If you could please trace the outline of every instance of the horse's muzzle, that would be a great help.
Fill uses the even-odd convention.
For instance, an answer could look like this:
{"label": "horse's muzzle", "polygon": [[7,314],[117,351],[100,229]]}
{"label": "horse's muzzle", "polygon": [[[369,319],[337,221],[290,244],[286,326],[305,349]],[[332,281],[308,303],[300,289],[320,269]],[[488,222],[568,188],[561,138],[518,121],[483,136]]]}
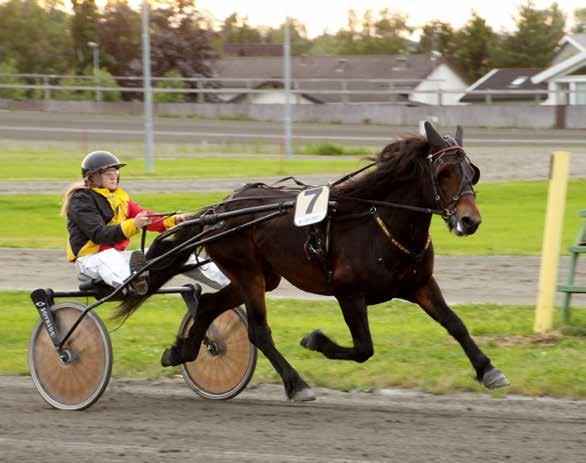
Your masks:
{"label": "horse's muzzle", "polygon": [[455,214],[450,216],[448,222],[449,229],[454,232],[457,236],[465,236],[474,234],[478,228],[481,222],[480,217],[476,218],[466,215],[459,217]]}

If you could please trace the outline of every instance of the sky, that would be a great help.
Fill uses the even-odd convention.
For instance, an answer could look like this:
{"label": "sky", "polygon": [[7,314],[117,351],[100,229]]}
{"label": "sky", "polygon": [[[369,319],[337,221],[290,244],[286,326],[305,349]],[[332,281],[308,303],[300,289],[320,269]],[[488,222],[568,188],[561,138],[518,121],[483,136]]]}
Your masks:
{"label": "sky", "polygon": [[[514,17],[520,5],[524,4],[525,0],[399,0],[290,0],[285,2],[262,0],[196,0],[197,10],[208,12],[219,21],[236,11],[240,16],[248,16],[250,26],[276,26],[282,23],[287,15],[297,19],[306,25],[308,34],[310,38],[320,35],[325,29],[334,32],[347,26],[348,10],[355,9],[361,18],[363,11],[370,9],[376,12],[387,7],[391,12],[401,12],[408,15],[408,24],[413,27],[420,26],[429,21],[435,19],[450,23],[457,29],[464,25],[474,10],[482,17],[497,31],[504,30],[509,31],[514,29]],[[586,0],[557,0],[559,7],[567,16],[569,25],[572,25],[572,12],[577,8],[586,7]],[[554,0],[534,0],[535,8],[548,8]]]}

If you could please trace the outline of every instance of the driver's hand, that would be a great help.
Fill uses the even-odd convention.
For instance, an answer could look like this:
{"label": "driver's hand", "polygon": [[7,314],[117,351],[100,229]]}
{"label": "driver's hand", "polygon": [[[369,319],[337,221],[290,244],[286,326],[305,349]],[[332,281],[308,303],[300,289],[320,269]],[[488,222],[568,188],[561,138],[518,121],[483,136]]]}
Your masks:
{"label": "driver's hand", "polygon": [[193,213],[182,213],[184,214],[179,214],[175,216],[175,224],[178,224],[191,219],[195,216],[194,215]]}
{"label": "driver's hand", "polygon": [[135,216],[134,221],[135,226],[140,229],[150,224],[150,219],[148,216],[148,212],[146,211],[141,211]]}

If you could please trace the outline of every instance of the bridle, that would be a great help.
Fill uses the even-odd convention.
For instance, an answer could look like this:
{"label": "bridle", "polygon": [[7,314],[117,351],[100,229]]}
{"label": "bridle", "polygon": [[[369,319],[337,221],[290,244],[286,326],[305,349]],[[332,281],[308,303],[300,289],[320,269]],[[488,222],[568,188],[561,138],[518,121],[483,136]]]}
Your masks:
{"label": "bridle", "polygon": [[[449,217],[454,215],[457,203],[464,196],[469,195],[476,196],[475,192],[472,185],[475,183],[475,178],[478,174],[478,169],[471,163],[462,146],[456,145],[451,145],[428,155],[427,159],[429,163],[429,170],[435,203],[443,219],[447,221]],[[456,193],[446,201],[442,201],[441,190],[439,186],[437,174],[442,167],[451,164],[457,164],[461,173],[460,184]]]}
{"label": "bridle", "polygon": [[[471,163],[465,152],[463,147],[454,143],[454,144],[429,154],[427,158],[431,183],[435,205],[435,209],[413,206],[397,203],[359,198],[336,194],[336,198],[346,199],[369,204],[373,206],[383,206],[404,209],[416,212],[439,215],[446,221],[455,214],[456,205],[461,197],[468,195],[476,196],[472,186],[476,178],[479,174],[478,168]],[[441,194],[441,190],[439,186],[437,173],[446,165],[458,164],[461,174],[460,184],[458,190],[448,201],[444,201]],[[331,183],[330,187],[339,184],[380,163],[382,161],[375,161],[362,168],[347,175]],[[445,137],[444,139],[447,143],[451,143],[451,137]]]}

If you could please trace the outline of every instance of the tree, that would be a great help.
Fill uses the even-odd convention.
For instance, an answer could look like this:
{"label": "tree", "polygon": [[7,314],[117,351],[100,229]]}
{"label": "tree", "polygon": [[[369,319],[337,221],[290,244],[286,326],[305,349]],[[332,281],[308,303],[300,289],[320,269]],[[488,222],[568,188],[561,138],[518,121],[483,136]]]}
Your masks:
{"label": "tree", "polygon": [[224,41],[224,43],[237,44],[257,44],[262,42],[262,36],[259,30],[249,26],[247,17],[240,18],[237,13],[233,13],[225,19],[221,31]]}
{"label": "tree", "polygon": [[456,35],[456,49],[454,54],[456,61],[466,74],[472,81],[476,80],[487,72],[492,68],[491,54],[497,39],[496,35],[485,19],[481,18],[474,10],[471,17],[465,25]]}
{"label": "tree", "polygon": [[97,30],[98,24],[98,11],[94,0],[71,0],[73,11],[73,16],[71,20],[71,34],[75,56],[76,74],[82,74],[84,69],[92,64],[93,54],[92,50],[89,44],[91,42],[98,43],[98,34]]}
{"label": "tree", "polygon": [[71,39],[68,32],[69,28],[69,16],[54,5],[49,5],[46,10],[33,0],[10,0],[4,3],[0,3],[0,58],[4,63],[10,59],[18,73],[52,73],[61,74],[69,72],[73,59],[71,51]]}
{"label": "tree", "polygon": [[437,51],[446,56],[454,56],[457,45],[456,42],[456,33],[450,24],[438,20],[434,20],[425,24],[422,29],[422,33],[419,44],[418,51],[420,53],[429,53],[432,51]]}
{"label": "tree", "polygon": [[[131,75],[130,64],[141,60],[141,15],[129,7],[123,0],[109,0],[99,20],[98,39],[100,54],[101,67],[106,68],[112,75],[119,76]],[[120,82],[122,86],[127,82]]]}
{"label": "tree", "polygon": [[[335,40],[333,41],[324,36],[324,40],[316,41],[320,50],[325,50],[327,54],[342,55],[387,54],[400,54],[406,52],[406,41],[405,36],[413,30],[407,25],[407,16],[396,13],[392,13],[387,9],[382,9],[376,16],[369,9],[364,13],[361,21],[354,10],[348,11],[348,28],[340,30],[335,34]],[[314,46],[313,50],[319,48]]]}
{"label": "tree", "polygon": [[517,30],[512,34],[504,38],[502,50],[506,50],[502,64],[511,67],[545,67],[550,65],[555,53],[559,40],[564,36],[565,17],[558,7],[557,3],[553,3],[550,7],[542,10],[535,8],[533,0],[529,0],[521,6],[516,20]]}

